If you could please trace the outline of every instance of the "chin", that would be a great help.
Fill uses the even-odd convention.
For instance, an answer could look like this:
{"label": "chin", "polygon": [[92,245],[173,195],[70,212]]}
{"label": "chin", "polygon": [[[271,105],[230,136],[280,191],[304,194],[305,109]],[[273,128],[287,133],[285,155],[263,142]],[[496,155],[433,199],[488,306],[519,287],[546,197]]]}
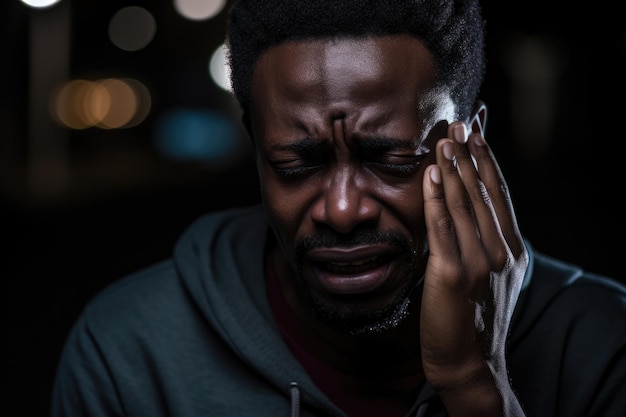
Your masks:
{"label": "chin", "polygon": [[306,289],[303,293],[304,301],[312,314],[317,320],[341,333],[356,336],[376,335],[392,330],[399,326],[408,315],[412,296],[416,289],[421,283],[421,278],[414,278],[406,282],[391,300],[373,302],[370,297],[356,296],[346,296],[327,298],[316,295]]}

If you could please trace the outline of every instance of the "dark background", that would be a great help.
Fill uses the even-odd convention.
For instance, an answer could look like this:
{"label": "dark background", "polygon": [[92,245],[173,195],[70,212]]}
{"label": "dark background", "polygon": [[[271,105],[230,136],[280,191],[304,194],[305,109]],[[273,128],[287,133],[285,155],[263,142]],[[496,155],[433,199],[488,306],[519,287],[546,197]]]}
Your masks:
{"label": "dark background", "polygon": [[[133,76],[146,82],[154,97],[151,113],[143,124],[131,129],[64,131],[60,126],[49,124],[50,134],[65,134],[67,147],[64,154],[65,182],[55,181],[55,168],[46,167],[45,156],[34,168],[28,137],[36,129],[29,111],[34,100],[29,69],[29,42],[33,21],[54,10],[32,10],[15,0],[0,5],[2,81],[0,132],[0,234],[3,242],[1,275],[4,291],[6,386],[2,415],[47,415],[53,373],[64,338],[85,302],[103,287],[127,273],[169,255],[177,236],[193,219],[209,210],[258,202],[255,172],[249,152],[245,148],[236,161],[225,166],[171,159],[155,151],[151,140],[159,113],[181,106],[224,111],[236,120],[238,116],[229,95],[209,83],[205,68],[208,54],[223,40],[225,12],[208,21],[192,22],[177,16],[169,0],[149,1],[94,0],[69,2],[70,77]],[[499,158],[510,187],[522,231],[537,249],[626,282],[621,266],[624,253],[623,167],[624,119],[626,32],[619,10],[607,0],[572,9],[572,2],[547,1],[507,2],[492,0],[484,2],[488,33],[488,76],[481,96],[489,107],[487,138]],[[107,21],[116,9],[137,4],[150,10],[159,25],[153,42],[141,52],[119,52],[106,38]]]}

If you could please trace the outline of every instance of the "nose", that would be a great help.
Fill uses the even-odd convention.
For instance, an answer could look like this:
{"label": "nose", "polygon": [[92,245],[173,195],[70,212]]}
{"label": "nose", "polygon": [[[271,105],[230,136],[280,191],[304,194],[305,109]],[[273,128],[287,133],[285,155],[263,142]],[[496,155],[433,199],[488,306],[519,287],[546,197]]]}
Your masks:
{"label": "nose", "polygon": [[360,226],[366,225],[370,226],[376,222],[379,216],[380,210],[376,200],[367,192],[365,184],[360,184],[354,173],[354,169],[348,166],[337,168],[327,183],[325,189],[313,206],[312,215],[313,221],[319,225],[324,225],[333,229],[339,233],[348,233]]}
{"label": "nose", "polygon": [[313,221],[319,225],[325,225],[340,233],[349,233],[358,226],[375,223],[379,216],[379,206],[371,194],[367,192],[367,181],[359,174],[360,164],[350,156],[349,148],[346,144],[345,129],[345,119],[337,118],[332,121],[333,138],[337,147],[343,149],[343,158],[338,158],[330,171],[326,180],[326,184],[321,194],[314,204],[312,212]]}

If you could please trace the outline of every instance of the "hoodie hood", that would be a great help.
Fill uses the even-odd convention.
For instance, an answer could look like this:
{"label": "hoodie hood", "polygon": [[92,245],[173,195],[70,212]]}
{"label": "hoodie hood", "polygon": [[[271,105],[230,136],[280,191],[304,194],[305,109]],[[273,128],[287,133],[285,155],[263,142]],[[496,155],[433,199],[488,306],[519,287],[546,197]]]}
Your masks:
{"label": "hoodie hood", "polygon": [[181,237],[174,250],[174,263],[182,284],[206,319],[236,354],[252,368],[256,370],[280,391],[291,397],[292,403],[304,401],[339,416],[343,415],[312,382],[303,368],[284,344],[274,322],[267,300],[264,271],[264,255],[269,227],[263,206],[256,206],[209,214],[198,219]]}

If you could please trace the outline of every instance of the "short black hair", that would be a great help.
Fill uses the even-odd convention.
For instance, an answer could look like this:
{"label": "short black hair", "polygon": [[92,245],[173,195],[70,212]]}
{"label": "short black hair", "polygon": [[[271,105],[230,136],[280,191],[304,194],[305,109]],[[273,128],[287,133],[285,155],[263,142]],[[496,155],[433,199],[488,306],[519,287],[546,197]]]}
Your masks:
{"label": "short black hair", "polygon": [[245,113],[250,101],[252,75],[256,62],[262,53],[270,47],[291,40],[406,34],[417,37],[431,52],[436,60],[439,84],[447,87],[458,108],[458,117],[462,120],[470,116],[483,81],[485,69],[485,27],[478,0],[237,0],[230,10],[227,34],[228,55],[233,93]]}

